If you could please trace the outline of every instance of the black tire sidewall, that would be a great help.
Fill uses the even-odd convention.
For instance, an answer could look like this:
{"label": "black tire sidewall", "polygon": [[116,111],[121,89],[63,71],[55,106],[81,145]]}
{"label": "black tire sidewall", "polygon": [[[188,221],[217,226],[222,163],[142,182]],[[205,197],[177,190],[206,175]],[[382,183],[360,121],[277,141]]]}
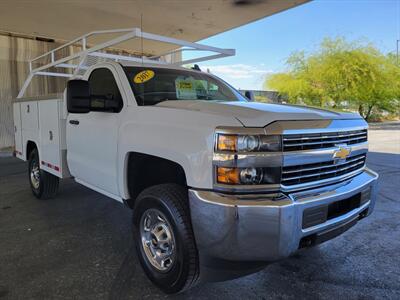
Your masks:
{"label": "black tire sidewall", "polygon": [[[183,235],[182,224],[177,223],[174,211],[172,210],[167,201],[156,196],[147,196],[143,198],[134,209],[133,226],[134,238],[139,259],[142,266],[147,275],[159,288],[168,293],[175,293],[180,291],[181,287],[185,285],[187,274],[189,272],[188,265],[188,252],[183,242]],[[167,272],[163,273],[155,269],[148,260],[144,252],[142,245],[140,233],[140,220],[144,212],[151,208],[155,208],[161,211],[168,220],[172,228],[175,240],[176,254],[175,261],[171,269]]]}
{"label": "black tire sidewall", "polygon": [[[43,172],[40,168],[40,164],[39,155],[37,149],[35,149],[30,153],[29,158],[28,177],[32,192],[33,193],[35,197],[40,198],[43,193]],[[32,168],[33,165],[36,160],[40,171],[40,173],[39,188],[36,189],[33,185],[31,180],[30,175]]]}

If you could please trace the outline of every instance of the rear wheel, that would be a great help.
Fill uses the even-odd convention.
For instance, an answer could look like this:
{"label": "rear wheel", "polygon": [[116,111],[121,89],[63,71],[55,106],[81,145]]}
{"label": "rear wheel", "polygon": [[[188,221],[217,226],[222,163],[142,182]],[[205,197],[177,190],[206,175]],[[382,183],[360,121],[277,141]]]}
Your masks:
{"label": "rear wheel", "polygon": [[45,171],[40,168],[40,164],[39,155],[37,149],[35,149],[30,152],[29,159],[28,172],[31,189],[34,196],[40,199],[47,199],[55,197],[57,193],[59,185],[59,178]]}
{"label": "rear wheel", "polygon": [[138,255],[141,264],[145,272],[151,281],[166,293],[176,293],[181,292],[195,285],[199,275],[198,256],[191,224],[190,216],[187,198],[187,189],[175,184],[162,184],[147,189],[140,194],[136,200],[133,212],[134,237]]}

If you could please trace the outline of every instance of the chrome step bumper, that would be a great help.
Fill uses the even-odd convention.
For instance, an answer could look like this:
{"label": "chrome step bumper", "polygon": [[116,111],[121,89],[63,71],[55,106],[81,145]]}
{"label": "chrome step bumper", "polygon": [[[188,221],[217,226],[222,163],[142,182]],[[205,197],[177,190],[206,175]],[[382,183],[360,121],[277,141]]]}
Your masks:
{"label": "chrome step bumper", "polygon": [[[349,224],[354,225],[359,218],[371,214],[375,204],[377,192],[377,174],[366,168],[363,173],[343,182],[327,186],[304,191],[287,194],[245,195],[232,195],[206,191],[189,190],[189,195],[192,223],[198,249],[201,255],[233,261],[274,261],[288,256],[312,242],[332,238],[349,228]],[[326,220],[322,223],[304,228],[303,220],[304,210],[330,204],[350,198],[361,193],[368,196],[359,206],[340,215]]]}

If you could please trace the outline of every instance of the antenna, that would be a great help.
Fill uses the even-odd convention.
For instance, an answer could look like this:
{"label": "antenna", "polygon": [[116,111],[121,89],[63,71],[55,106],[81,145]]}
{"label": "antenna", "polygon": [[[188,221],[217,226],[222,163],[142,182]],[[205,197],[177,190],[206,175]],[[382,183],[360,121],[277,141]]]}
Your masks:
{"label": "antenna", "polygon": [[[141,33],[141,51],[142,65],[142,69],[144,66],[144,60],[143,43],[143,14],[141,13],[140,21]],[[143,100],[142,104],[144,107],[145,103],[145,87],[143,83],[142,82],[143,88]]]}
{"label": "antenna", "polygon": [[142,64],[142,68],[144,63],[143,60],[144,60],[143,55],[144,54],[143,51],[143,14],[141,13],[140,25],[141,29],[141,50]]}

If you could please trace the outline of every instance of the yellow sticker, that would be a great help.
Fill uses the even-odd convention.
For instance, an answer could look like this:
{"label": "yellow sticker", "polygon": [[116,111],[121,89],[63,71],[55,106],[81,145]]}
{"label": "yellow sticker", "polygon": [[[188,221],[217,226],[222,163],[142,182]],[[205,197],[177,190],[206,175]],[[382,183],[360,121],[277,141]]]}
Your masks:
{"label": "yellow sticker", "polygon": [[150,70],[145,70],[136,74],[134,78],[134,83],[142,83],[146,82],[154,77],[155,74],[154,71]]}
{"label": "yellow sticker", "polygon": [[179,84],[179,89],[185,90],[183,89],[190,90],[194,87],[192,87],[192,83],[190,82],[180,81]]}

